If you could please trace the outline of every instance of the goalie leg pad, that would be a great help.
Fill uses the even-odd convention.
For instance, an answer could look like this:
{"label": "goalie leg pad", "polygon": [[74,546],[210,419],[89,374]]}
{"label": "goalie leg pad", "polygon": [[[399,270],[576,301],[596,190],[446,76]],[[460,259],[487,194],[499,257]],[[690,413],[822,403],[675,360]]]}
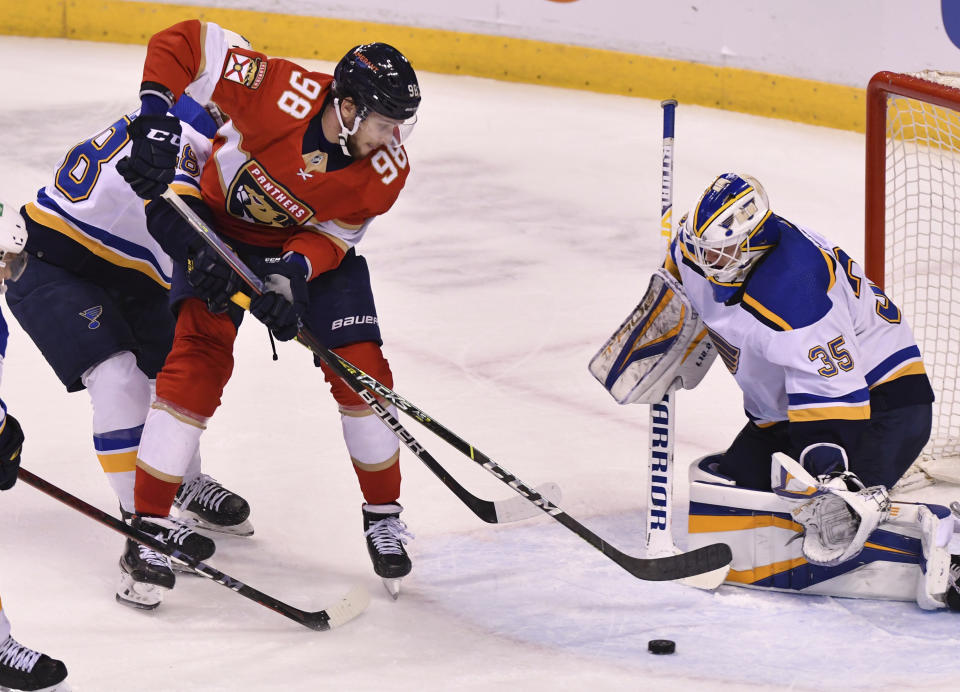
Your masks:
{"label": "goalie leg pad", "polygon": [[[746,587],[816,595],[910,601],[915,601],[917,593],[917,580],[923,577],[921,566],[924,562],[919,529],[916,522],[883,524],[871,534],[858,558],[833,566],[814,566],[803,554],[800,539],[804,528],[793,518],[792,510],[805,501],[778,496],[774,493],[735,486],[732,480],[717,471],[719,454],[697,459],[690,467],[689,548],[701,547],[718,541],[727,543],[733,551],[733,561],[725,583]],[[891,516],[898,512],[898,503],[894,503]]]}
{"label": "goalie leg pad", "polygon": [[705,328],[684,292],[680,283],[662,268],[652,275],[647,291],[640,303],[589,363],[590,372],[611,394],[619,404],[636,403],[657,403],[674,384],[685,389],[692,389],[702,380],[717,354]]}

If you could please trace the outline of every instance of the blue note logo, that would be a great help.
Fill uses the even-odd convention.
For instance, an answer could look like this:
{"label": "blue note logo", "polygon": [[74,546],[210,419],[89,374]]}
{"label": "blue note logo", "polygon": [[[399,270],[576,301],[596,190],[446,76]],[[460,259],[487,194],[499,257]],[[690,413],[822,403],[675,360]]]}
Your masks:
{"label": "blue note logo", "polygon": [[712,341],[717,350],[722,361],[730,373],[734,375],[737,373],[739,365],[739,357],[741,353],[741,349],[736,347],[729,343],[713,331],[708,330]]}
{"label": "blue note logo", "polygon": [[79,315],[85,318],[89,321],[88,328],[91,329],[96,329],[101,325],[99,318],[102,314],[103,310],[102,306],[97,305],[80,312]]}

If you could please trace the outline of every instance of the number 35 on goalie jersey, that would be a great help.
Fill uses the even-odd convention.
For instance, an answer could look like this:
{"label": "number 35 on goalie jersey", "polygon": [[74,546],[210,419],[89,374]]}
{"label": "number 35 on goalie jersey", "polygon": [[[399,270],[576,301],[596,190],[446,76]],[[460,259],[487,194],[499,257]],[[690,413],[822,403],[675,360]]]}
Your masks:
{"label": "number 35 on goalie jersey", "polygon": [[840,421],[864,421],[870,418],[871,390],[882,385],[896,388],[899,404],[932,402],[932,391],[926,377],[920,351],[902,314],[880,289],[868,281],[860,268],[846,253],[812,231],[784,223],[779,240],[749,276],[737,299],[718,301],[712,285],[674,239],[665,266],[682,281],[685,290],[706,325],[723,362],[742,388],[746,413],[757,424],[780,422],[834,423]]}

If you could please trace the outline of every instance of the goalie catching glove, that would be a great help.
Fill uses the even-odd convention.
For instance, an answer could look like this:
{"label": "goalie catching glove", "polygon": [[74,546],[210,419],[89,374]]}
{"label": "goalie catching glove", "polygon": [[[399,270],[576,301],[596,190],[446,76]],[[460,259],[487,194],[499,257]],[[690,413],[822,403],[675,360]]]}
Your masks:
{"label": "goalie catching glove", "polygon": [[614,334],[591,360],[589,366],[590,372],[610,393],[619,404],[659,402],[671,388],[693,389],[703,378],[717,354],[705,328],[677,280],[661,267],[651,278],[647,291],[640,303]]}
{"label": "goalie catching glove", "polygon": [[[889,515],[890,501],[887,489],[880,485],[867,488],[854,473],[845,470],[815,478],[799,463],[782,453],[773,454],[773,491],[780,496],[793,499],[810,498],[790,511],[794,520],[803,526],[802,553],[811,564],[826,566],[838,565],[857,556],[863,549],[870,535]],[[842,467],[846,470],[846,457],[844,453]]]}

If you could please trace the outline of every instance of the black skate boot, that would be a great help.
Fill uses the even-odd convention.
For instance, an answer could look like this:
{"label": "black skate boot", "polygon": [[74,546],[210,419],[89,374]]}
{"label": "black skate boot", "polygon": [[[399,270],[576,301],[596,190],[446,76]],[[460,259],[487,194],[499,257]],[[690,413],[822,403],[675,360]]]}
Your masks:
{"label": "black skate boot", "polygon": [[54,692],[67,677],[67,670],[64,663],[20,644],[10,635],[0,645],[0,688],[19,691],[44,692]]}
{"label": "black skate boot", "polygon": [[952,555],[949,571],[949,584],[945,596],[945,601],[948,608],[952,611],[960,611],[960,555]]}
{"label": "black skate boot", "polygon": [[[160,539],[168,546],[182,552],[199,561],[205,561],[212,557],[216,550],[216,545],[213,540],[195,531],[196,522],[188,519],[182,519],[171,516],[163,517],[140,517],[121,510],[124,520],[128,521],[132,518],[138,518],[140,522],[138,528],[148,534]],[[177,571],[192,572],[190,569],[175,562],[174,567]]]}
{"label": "black skate boot", "polygon": [[410,573],[412,564],[404,546],[408,538],[413,538],[412,534],[407,531],[405,523],[398,517],[403,507],[398,503],[376,505],[366,504],[362,506],[364,532],[375,573],[382,578],[386,589],[393,599],[399,598],[400,579]]}
{"label": "black skate boot", "polygon": [[[121,580],[116,593],[116,600],[121,604],[140,609],[151,610],[157,608],[162,602],[164,592],[174,588],[176,580],[169,557],[137,542],[128,538],[125,545],[125,550],[120,559]],[[133,527],[152,535],[156,533],[153,526],[145,527],[140,517],[126,515],[125,519]]]}
{"label": "black skate boot", "polygon": [[182,518],[195,520],[199,529],[243,536],[253,535],[254,529],[249,519],[250,507],[245,499],[225,488],[209,475],[200,474],[190,482],[182,484],[177,492],[175,506]]}

